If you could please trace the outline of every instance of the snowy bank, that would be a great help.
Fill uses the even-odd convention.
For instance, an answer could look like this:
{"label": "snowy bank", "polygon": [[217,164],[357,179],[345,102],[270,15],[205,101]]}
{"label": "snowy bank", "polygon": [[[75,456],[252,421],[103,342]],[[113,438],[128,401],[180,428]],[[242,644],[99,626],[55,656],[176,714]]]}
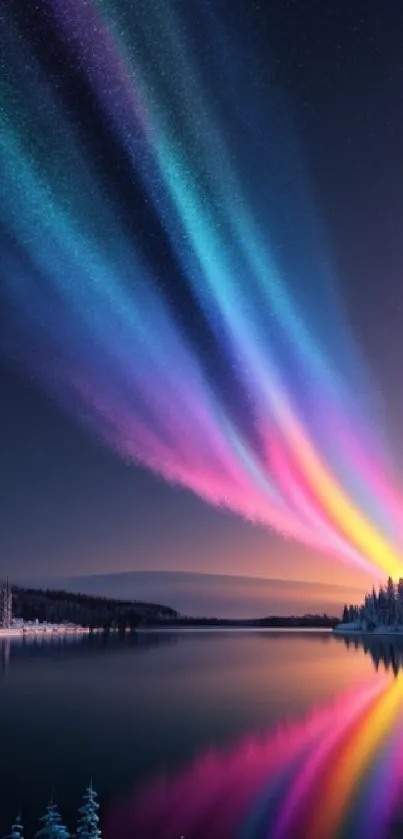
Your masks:
{"label": "snowy bank", "polygon": [[369,636],[385,636],[383,635],[392,636],[403,637],[403,626],[397,627],[383,625],[379,625],[372,629],[362,627],[359,621],[339,624],[334,628],[334,634],[357,634]]}
{"label": "snowy bank", "polygon": [[0,627],[0,640],[4,638],[20,637],[28,635],[31,636],[43,636],[77,634],[86,634],[90,632],[89,628],[72,625],[35,624],[22,622],[21,624],[13,625],[7,628]]}

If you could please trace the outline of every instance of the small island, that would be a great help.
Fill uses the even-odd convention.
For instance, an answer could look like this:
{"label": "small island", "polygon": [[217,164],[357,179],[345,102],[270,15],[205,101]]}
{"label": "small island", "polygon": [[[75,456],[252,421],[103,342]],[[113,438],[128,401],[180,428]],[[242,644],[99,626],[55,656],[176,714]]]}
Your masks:
{"label": "small island", "polygon": [[359,605],[344,606],[342,621],[333,629],[336,634],[351,634],[355,633],[383,635],[403,635],[403,578],[400,578],[398,583],[394,583],[393,579],[389,577],[385,586],[380,586],[377,594],[374,586],[371,593],[365,595],[363,604]]}

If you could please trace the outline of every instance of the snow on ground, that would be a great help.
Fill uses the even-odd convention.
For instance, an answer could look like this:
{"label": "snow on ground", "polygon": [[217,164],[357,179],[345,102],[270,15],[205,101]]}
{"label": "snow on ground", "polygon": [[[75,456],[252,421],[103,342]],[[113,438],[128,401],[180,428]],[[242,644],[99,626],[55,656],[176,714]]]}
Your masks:
{"label": "snow on ground", "polygon": [[83,634],[89,632],[89,629],[78,626],[59,624],[61,625],[17,622],[9,628],[0,628],[0,638],[19,637],[27,634],[32,635],[70,634]]}
{"label": "snow on ground", "polygon": [[346,632],[361,631],[359,626],[359,622],[355,620],[355,622],[346,623],[342,623],[337,625],[334,630],[336,633],[341,632]]}
{"label": "snow on ground", "polygon": [[370,635],[392,635],[403,636],[403,627],[397,628],[392,626],[380,625],[372,630],[367,630],[360,628],[360,624],[357,620],[356,622],[346,623],[342,623],[336,626],[334,632],[337,634],[345,634],[356,633]]}

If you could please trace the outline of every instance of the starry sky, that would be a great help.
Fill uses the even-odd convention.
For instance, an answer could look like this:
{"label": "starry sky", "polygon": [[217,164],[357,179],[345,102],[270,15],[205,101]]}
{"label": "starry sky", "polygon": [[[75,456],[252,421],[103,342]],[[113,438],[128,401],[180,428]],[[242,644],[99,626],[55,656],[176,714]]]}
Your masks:
{"label": "starry sky", "polygon": [[[29,6],[9,0],[2,6],[0,36],[4,45],[0,163],[2,171],[0,365],[0,518],[2,533],[0,571],[16,579],[45,580],[129,571],[205,573],[214,610],[214,574],[241,577],[322,583],[325,606],[400,568],[399,502],[403,463],[400,367],[403,292],[400,274],[403,261],[402,81],[403,13],[396,3],[259,3],[242,0],[214,3],[156,2],[153,16],[141,2],[132,15],[129,3],[43,0]],[[377,529],[357,540],[355,522],[346,530],[292,447],[296,417],[353,505]],[[313,344],[280,306],[286,295],[265,301],[265,280],[254,280],[253,268],[272,259]],[[271,610],[308,606],[305,586],[272,593]],[[271,462],[273,439],[293,472],[293,480]],[[329,586],[336,583],[346,590],[329,595]],[[262,489],[262,464],[271,478]],[[304,514],[295,493],[304,490]],[[327,430],[340,411],[340,424]]]}

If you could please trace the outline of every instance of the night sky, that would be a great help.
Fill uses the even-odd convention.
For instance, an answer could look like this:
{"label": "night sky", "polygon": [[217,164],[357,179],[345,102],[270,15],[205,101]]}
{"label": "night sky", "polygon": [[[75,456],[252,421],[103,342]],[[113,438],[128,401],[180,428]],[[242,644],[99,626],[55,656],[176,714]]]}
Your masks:
{"label": "night sky", "polygon": [[[401,364],[403,325],[403,166],[403,11],[397,2],[212,2],[156,1],[151,15],[146,3],[113,2],[40,0],[34,4],[5,0],[0,13],[0,36],[3,46],[0,155],[1,194],[0,389],[0,571],[14,579],[44,580],[129,571],[183,571],[324,583],[324,606],[339,601],[326,587],[335,582],[350,592],[399,569],[402,539],[398,516],[403,463]],[[364,550],[353,523],[346,531],[298,458],[276,383],[276,372],[302,426],[357,511],[364,513],[393,550]],[[255,284],[245,253],[261,254],[267,246],[317,348],[323,347],[329,364],[315,370],[310,351],[270,298],[264,311],[265,279]],[[301,504],[286,494],[282,471],[270,461],[273,441],[286,453],[296,487],[307,487],[305,500],[325,522],[323,534],[303,517]],[[308,606],[305,589],[291,588],[289,610]],[[361,448],[377,475],[373,482],[353,454]],[[252,462],[266,465],[271,487],[263,489]],[[221,283],[220,267],[229,265],[237,279]],[[256,240],[250,235],[248,208],[257,217]],[[393,505],[377,488],[393,486]],[[220,462],[229,467],[221,487]],[[347,451],[342,441],[351,437],[355,447]],[[225,209],[235,208],[232,228]],[[229,439],[229,453],[217,457]],[[231,492],[238,476],[242,490]]]}

